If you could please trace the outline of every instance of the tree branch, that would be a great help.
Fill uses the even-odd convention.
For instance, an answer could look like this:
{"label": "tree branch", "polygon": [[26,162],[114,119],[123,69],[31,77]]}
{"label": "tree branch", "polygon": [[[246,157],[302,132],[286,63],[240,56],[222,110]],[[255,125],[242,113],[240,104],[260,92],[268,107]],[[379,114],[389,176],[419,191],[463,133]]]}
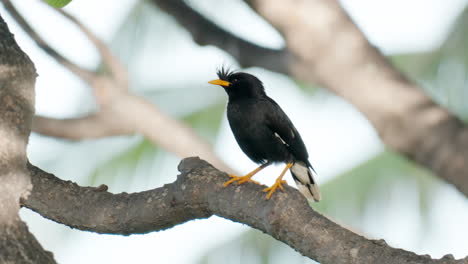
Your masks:
{"label": "tree branch", "polygon": [[113,55],[109,47],[102,41],[90,30],[85,26],[77,19],[72,15],[59,8],[60,9],[56,9],[59,13],[75,24],[86,36],[92,43],[96,48],[101,57],[103,63],[110,71],[110,73],[117,83],[116,88],[128,89],[128,74],[126,69],[117,57]]}
{"label": "tree branch", "polygon": [[[186,5],[183,1],[153,0],[153,2],[170,14],[191,33],[197,43],[204,45],[211,44],[225,50],[234,57],[244,66],[259,66],[277,72],[284,73],[312,84],[319,83],[350,102],[368,118],[386,145],[431,170],[468,197],[468,128],[455,116],[432,101],[419,86],[410,81],[391,65],[383,55],[374,47],[370,45],[365,37],[341,8],[337,0],[296,1],[288,0],[254,0],[246,1],[262,16],[283,34],[287,45],[287,51],[280,50],[267,52],[250,47],[248,42],[241,40],[217,26]],[[268,63],[254,60],[244,63],[244,54],[258,54],[270,58]],[[280,53],[292,54],[285,59]]]}
{"label": "tree branch", "polygon": [[26,147],[30,131],[30,126],[34,111],[34,89],[36,74],[35,68],[31,60],[19,47],[4,20],[0,15],[0,184],[0,263],[55,263],[52,254],[44,250],[19,217],[18,212],[20,208],[20,198],[27,197],[31,188],[31,183],[26,167]]}
{"label": "tree branch", "polygon": [[29,24],[19,13],[11,2],[10,0],[1,0],[5,8],[22,29],[26,32],[37,45],[46,53],[71,72],[75,74],[79,77],[89,83],[92,80],[93,72],[82,67],[72,62],[63,56],[54,49],[48,45],[45,41]]}
{"label": "tree branch", "polygon": [[213,45],[224,50],[232,56],[237,59],[240,65],[246,67],[257,66],[266,68],[274,71],[287,73],[288,64],[291,59],[292,55],[288,50],[284,49],[279,50],[262,47],[242,39],[221,28],[190,7],[182,0],[151,0],[155,4],[161,9],[174,17],[178,23],[190,32],[194,41],[200,45]]}
{"label": "tree branch", "polygon": [[46,43],[32,28],[17,11],[9,0],[1,0],[7,9],[26,32],[43,50],[72,72],[78,75],[92,87],[97,102],[100,108],[98,112],[87,116],[78,118],[58,119],[39,116],[35,116],[32,127],[33,131],[49,136],[57,137],[75,140],[141,133],[152,142],[181,157],[200,155],[225,171],[235,172],[217,156],[209,143],[194,132],[190,127],[166,114],[154,105],[143,98],[132,95],[128,90],[128,78],[126,69],[118,59],[111,53],[110,49],[85,26],[74,17],[58,9],[61,14],[78,26],[78,27],[94,45],[98,51],[106,68],[110,68],[110,74],[104,74],[82,69],[66,59]]}
{"label": "tree branch", "polygon": [[265,200],[261,185],[249,184],[224,188],[223,183],[228,179],[227,174],[216,169],[206,162],[197,158],[187,158],[182,161],[178,168],[181,173],[174,182],[155,189],[138,193],[126,193],[114,194],[98,191],[94,188],[81,187],[71,182],[62,180],[31,165],[29,169],[33,184],[33,189],[29,198],[23,201],[25,206],[54,221],[82,230],[104,233],[129,235],[163,230],[193,219],[201,219],[216,215],[238,222],[243,223],[260,230],[287,244],[302,254],[322,263],[376,263],[385,264],[396,263],[400,264],[411,263],[468,263],[468,258],[455,260],[449,255],[439,260],[433,260],[428,256],[419,256],[414,253],[390,247],[382,240],[369,240],[341,227],[313,210],[304,198],[296,189],[286,186],[284,192],[279,191],[269,200]]}
{"label": "tree branch", "polygon": [[130,127],[126,126],[110,112],[99,111],[101,112],[80,118],[59,119],[37,116],[33,119],[32,126],[32,130],[38,133],[45,135],[73,140],[78,140],[100,138],[104,137],[126,135],[135,133],[133,132]]}

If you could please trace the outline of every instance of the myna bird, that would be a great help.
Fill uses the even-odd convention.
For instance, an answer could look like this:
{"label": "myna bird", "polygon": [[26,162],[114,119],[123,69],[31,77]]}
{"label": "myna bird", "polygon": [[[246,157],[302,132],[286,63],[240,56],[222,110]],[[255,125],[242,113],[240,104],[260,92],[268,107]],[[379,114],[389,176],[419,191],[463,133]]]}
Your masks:
{"label": "myna bird", "polygon": [[314,178],[315,172],[308,159],[308,153],[299,133],[278,104],[266,94],[262,82],[253,75],[242,72],[233,72],[222,68],[216,72],[219,78],[208,83],[222,86],[228,95],[227,114],[229,123],[236,140],[243,151],[249,158],[261,166],[244,176],[229,175],[232,179],[224,183],[225,187],[236,181],[240,184],[247,182],[259,183],[251,179],[256,173],[273,163],[284,163],[287,165],[271,187],[264,189],[264,192],[268,192],[266,199],[270,198],[277,188],[283,189],[282,184],[286,183],[282,178],[289,168],[301,194],[309,199],[320,200],[320,195],[317,183]]}

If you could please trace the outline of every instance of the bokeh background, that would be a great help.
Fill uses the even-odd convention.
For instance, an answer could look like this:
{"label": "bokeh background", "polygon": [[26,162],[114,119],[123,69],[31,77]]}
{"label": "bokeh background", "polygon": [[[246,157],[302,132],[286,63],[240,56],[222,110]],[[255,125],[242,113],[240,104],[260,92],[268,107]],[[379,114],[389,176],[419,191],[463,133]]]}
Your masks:
{"label": "bokeh background", "polygon": [[[448,253],[460,258],[468,255],[468,202],[466,198],[434,175],[384,146],[367,120],[351,105],[321,87],[306,86],[286,76],[255,68],[244,69],[256,75],[265,83],[268,94],[280,104],[296,125],[309,149],[311,161],[318,172],[323,201],[312,207],[344,226],[369,238],[384,239],[392,246],[439,258]],[[75,0],[64,9],[76,16],[111,47],[113,51],[128,67],[132,91],[146,98],[174,117],[184,121],[215,146],[216,151],[225,162],[240,172],[247,172],[256,167],[241,151],[234,140],[225,116],[226,95],[223,90],[206,83],[215,77],[215,69],[223,64],[238,68],[235,61],[220,49],[195,45],[188,33],[169,16],[147,1],[137,0]],[[428,94],[463,120],[468,120],[468,50],[468,13],[465,0],[341,0],[343,6],[373,44],[380,48],[400,70],[422,85]],[[45,219],[27,209],[22,209],[21,215],[43,246],[54,253],[58,263],[314,263],[280,242],[247,226],[216,217],[188,222],[165,231],[127,237],[78,231]],[[111,192],[133,192],[151,189],[175,180],[179,158],[138,135],[72,142],[32,134],[28,151],[32,163],[65,179],[92,186],[107,184]],[[0,4],[0,11],[20,45],[35,63],[38,72],[36,109],[39,114],[60,118],[80,116],[96,110],[96,104],[90,88],[43,53],[11,19]],[[23,0],[13,2],[23,15],[51,45],[72,60],[93,70],[100,66],[100,59],[93,47],[75,26],[38,0]],[[217,23],[235,34],[258,44],[274,48],[282,47],[284,43],[280,35],[239,0],[190,0],[189,4]],[[256,177],[263,183],[271,184],[280,171],[280,167],[270,167]]]}

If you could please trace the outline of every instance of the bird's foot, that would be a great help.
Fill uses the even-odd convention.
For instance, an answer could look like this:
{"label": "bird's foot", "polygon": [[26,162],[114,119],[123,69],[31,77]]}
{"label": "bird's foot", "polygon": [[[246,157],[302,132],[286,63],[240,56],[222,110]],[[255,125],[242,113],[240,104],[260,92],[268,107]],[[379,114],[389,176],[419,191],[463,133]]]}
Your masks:
{"label": "bird's foot", "polygon": [[281,180],[281,178],[278,178],[272,186],[264,189],[263,192],[268,192],[266,199],[268,200],[270,199],[272,195],[278,188],[283,191],[284,189],[282,185],[283,184],[287,184],[286,180]]}
{"label": "bird's foot", "polygon": [[238,183],[239,185],[246,182],[251,182],[256,184],[261,185],[260,183],[251,179],[253,175],[247,174],[249,175],[244,176],[240,176],[230,175],[228,176],[232,178],[231,179],[223,184],[224,187],[226,187],[230,185],[232,183],[237,181],[237,185]]}

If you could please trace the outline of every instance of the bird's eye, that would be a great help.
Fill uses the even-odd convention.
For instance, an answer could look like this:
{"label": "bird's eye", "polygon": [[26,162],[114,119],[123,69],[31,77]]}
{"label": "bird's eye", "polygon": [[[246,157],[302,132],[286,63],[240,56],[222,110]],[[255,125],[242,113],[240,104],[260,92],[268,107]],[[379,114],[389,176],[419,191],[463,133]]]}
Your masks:
{"label": "bird's eye", "polygon": [[235,80],[234,78],[232,82],[234,83],[238,81],[239,80],[235,78]]}

